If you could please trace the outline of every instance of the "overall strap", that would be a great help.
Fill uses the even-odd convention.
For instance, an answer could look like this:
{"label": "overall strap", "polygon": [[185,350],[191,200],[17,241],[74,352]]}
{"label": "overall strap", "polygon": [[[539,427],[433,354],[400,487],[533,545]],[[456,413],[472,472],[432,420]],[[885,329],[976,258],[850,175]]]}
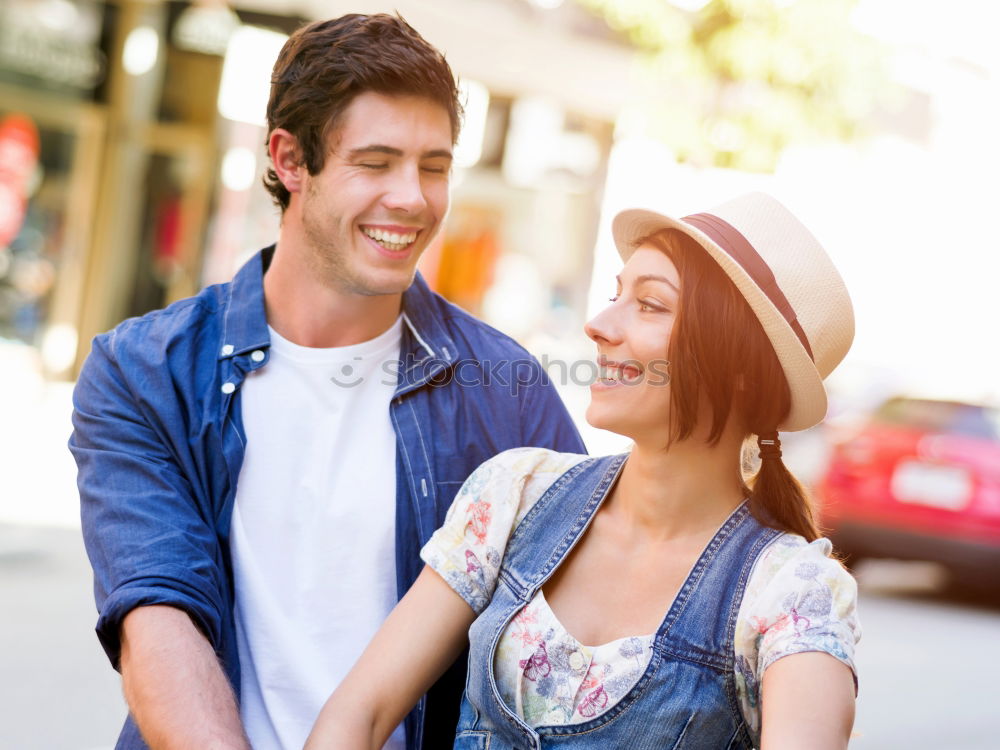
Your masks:
{"label": "overall strap", "polygon": [[574,466],[555,481],[517,526],[509,540],[499,574],[499,581],[508,587],[515,597],[524,602],[530,599],[580,537],[620,473],[628,454],[587,459]]}
{"label": "overall strap", "polygon": [[762,525],[751,514],[748,503],[744,502],[729,516],[703,551],[677,595],[657,635],[654,647],[661,655],[693,661],[731,673],[734,667],[733,642],[737,617],[752,568],[761,552],[782,532]]}

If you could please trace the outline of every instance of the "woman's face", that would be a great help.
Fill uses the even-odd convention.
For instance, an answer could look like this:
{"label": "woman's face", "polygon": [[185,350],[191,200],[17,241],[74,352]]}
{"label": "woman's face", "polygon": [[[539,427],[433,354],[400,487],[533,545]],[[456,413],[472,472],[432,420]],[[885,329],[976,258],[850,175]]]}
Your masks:
{"label": "woman's face", "polygon": [[646,439],[667,443],[670,391],[667,352],[678,304],[680,281],[675,265],[664,252],[650,245],[642,245],[632,255],[617,278],[617,290],[608,307],[585,325],[585,332],[597,345],[599,377],[591,387],[592,401],[586,413],[587,421],[594,426],[621,434],[638,441]]}

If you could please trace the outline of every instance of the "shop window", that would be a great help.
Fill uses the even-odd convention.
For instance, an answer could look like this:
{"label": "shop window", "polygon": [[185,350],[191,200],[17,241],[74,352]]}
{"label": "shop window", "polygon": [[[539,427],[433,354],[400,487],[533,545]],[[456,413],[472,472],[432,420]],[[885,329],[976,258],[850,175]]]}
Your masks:
{"label": "shop window", "polygon": [[63,254],[66,211],[75,139],[72,133],[36,125],[28,116],[0,111],[0,216],[0,337],[38,344],[42,335]]}

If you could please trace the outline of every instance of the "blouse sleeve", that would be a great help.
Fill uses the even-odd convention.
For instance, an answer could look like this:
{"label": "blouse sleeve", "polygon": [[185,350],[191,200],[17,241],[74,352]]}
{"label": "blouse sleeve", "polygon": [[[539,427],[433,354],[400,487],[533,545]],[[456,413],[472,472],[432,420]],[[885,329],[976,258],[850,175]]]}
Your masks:
{"label": "blouse sleeve", "polygon": [[459,490],[447,514],[443,526],[435,532],[420,552],[422,560],[433,569],[464,599],[477,614],[485,608],[492,596],[508,539],[517,524],[546,491],[565,471],[585,459],[584,455],[558,453],[542,448],[519,448],[506,451],[483,463],[472,473]]}
{"label": "blouse sleeve", "polygon": [[862,633],[857,617],[857,586],[855,580],[839,562],[831,557],[832,546],[829,540],[821,538],[810,543],[800,536],[785,534],[771,544],[758,560],[750,576],[738,618],[735,643],[737,683],[744,715],[753,730],[759,731],[759,687],[766,668],[782,657],[805,652],[825,652],[847,665],[852,671],[857,692],[857,674],[854,662],[854,648]]}

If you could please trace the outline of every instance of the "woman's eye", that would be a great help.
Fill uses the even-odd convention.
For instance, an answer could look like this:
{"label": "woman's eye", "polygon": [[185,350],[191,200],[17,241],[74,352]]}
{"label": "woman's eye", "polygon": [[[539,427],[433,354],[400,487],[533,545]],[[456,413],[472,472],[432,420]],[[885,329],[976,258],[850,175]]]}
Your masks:
{"label": "woman's eye", "polygon": [[432,174],[445,174],[448,170],[444,167],[424,167],[421,169],[425,172]]}
{"label": "woman's eye", "polygon": [[375,170],[384,169],[388,166],[384,163],[361,163],[360,166],[367,169],[371,169]]}
{"label": "woman's eye", "polygon": [[664,311],[663,308],[648,302],[639,300],[639,305],[640,311],[645,312],[660,312]]}

